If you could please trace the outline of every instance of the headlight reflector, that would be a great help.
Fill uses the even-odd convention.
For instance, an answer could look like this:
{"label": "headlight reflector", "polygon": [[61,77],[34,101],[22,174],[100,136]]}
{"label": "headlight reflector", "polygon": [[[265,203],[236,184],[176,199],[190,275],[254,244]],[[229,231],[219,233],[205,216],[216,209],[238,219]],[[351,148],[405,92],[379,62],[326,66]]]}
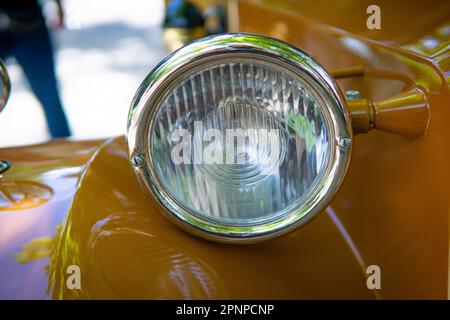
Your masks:
{"label": "headlight reflector", "polygon": [[343,179],[349,161],[351,134],[348,116],[344,110],[341,94],[331,78],[320,66],[304,53],[276,40],[248,34],[230,34],[206,38],[188,45],[171,55],[152,71],[141,86],[132,104],[127,135],[130,157],[142,157],[141,165],[135,166],[138,176],[145,185],[168,210],[168,215],[198,235],[216,240],[236,242],[249,242],[263,239],[286,232],[305,222],[326,206]]}

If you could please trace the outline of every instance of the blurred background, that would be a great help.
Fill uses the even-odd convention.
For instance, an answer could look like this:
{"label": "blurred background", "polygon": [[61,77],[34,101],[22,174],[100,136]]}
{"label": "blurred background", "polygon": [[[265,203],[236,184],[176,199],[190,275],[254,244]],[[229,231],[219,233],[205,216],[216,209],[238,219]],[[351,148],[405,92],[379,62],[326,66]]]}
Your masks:
{"label": "blurred background", "polygon": [[[33,37],[34,45],[22,48],[22,57],[26,64],[34,64],[29,73],[34,80],[34,86],[41,86],[42,95],[52,101],[46,104],[56,112],[48,112],[53,119],[53,137],[66,137],[69,133],[60,105],[62,106],[70,127],[71,139],[95,139],[125,134],[128,110],[132,99],[141,82],[157,63],[169,52],[197,38],[210,34],[226,32],[225,14],[227,0],[132,0],[128,1],[88,0],[14,0],[14,2],[0,4],[0,49],[6,57],[5,62],[11,81],[11,95],[7,106],[0,116],[0,147],[24,145],[48,141],[51,137],[42,105],[33,92],[21,64],[16,59],[17,45],[10,45]],[[57,100],[57,94],[46,94],[52,92],[52,72],[48,73],[50,63],[36,67],[45,55],[35,54],[43,39],[36,36],[34,23],[37,11],[40,16],[36,1],[38,1],[52,40],[57,82],[61,104]],[[4,53],[15,50],[12,54]],[[34,10],[29,9],[31,3]]]}
{"label": "blurred background", "polygon": [[[186,5],[184,1],[174,0],[171,8],[167,0],[134,0],[130,1],[86,0],[61,0],[64,24],[60,25],[57,2],[52,0],[39,0],[50,33],[54,51],[55,69],[60,98],[72,133],[71,139],[82,139],[101,138],[124,134],[128,110],[133,96],[141,82],[152,68],[169,52],[192,38],[202,36],[206,32],[192,32],[192,34],[174,34],[172,30],[182,30],[177,27],[188,24],[191,30],[203,22],[204,12],[202,1],[195,1],[198,11]],[[47,141],[51,138],[42,106],[31,89],[23,70],[14,57],[8,57],[5,62],[11,79],[11,94],[8,104],[0,117],[0,147],[23,145]],[[223,31],[213,19],[211,25],[214,33]],[[210,11],[205,14],[214,15],[215,11]],[[209,4],[214,1],[203,1]],[[191,16],[186,20],[185,15]]]}

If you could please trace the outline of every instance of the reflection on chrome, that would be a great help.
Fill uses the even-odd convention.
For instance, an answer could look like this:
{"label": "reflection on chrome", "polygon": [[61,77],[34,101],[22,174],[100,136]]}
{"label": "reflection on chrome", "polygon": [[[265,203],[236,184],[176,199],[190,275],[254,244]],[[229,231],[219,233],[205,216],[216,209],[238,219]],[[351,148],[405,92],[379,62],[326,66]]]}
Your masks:
{"label": "reflection on chrome", "polygon": [[[277,40],[256,35],[235,33],[213,36],[196,41],[171,54],[148,75],[136,93],[129,112],[127,138],[130,161],[140,182],[169,210],[162,212],[175,223],[197,235],[212,240],[237,243],[246,243],[260,241],[286,233],[305,223],[326,206],[342,182],[350,159],[352,134],[343,96],[334,80],[321,66],[305,53]],[[199,154],[195,149],[207,150],[213,159],[222,159],[230,154],[229,161],[195,161]],[[272,145],[259,135],[250,133],[263,130],[277,132]],[[210,129],[222,134],[210,134],[202,137],[195,133],[198,121],[202,122],[202,129]],[[234,132],[242,130],[246,137],[239,142],[236,137],[228,138],[227,130]],[[182,157],[192,161],[172,161],[173,149]]]}

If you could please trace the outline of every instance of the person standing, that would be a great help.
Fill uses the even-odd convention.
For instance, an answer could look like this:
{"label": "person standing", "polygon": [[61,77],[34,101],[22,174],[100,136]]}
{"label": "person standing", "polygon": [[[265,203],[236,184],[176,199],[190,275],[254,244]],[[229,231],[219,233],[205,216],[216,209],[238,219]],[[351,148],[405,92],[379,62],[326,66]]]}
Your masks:
{"label": "person standing", "polygon": [[[70,136],[71,134],[68,122],[63,109],[57,86],[53,50],[49,33],[38,0],[16,0],[12,1],[0,0],[0,58],[14,57],[21,66],[32,90],[42,105],[45,113],[47,123],[50,133],[53,138],[61,138]],[[55,0],[58,10],[59,26],[63,26],[63,12],[60,0]]]}

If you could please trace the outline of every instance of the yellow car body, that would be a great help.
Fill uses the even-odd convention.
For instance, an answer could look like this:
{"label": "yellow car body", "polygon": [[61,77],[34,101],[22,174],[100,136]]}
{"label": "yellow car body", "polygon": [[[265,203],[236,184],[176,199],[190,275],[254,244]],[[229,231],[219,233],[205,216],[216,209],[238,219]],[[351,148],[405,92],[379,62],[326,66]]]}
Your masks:
{"label": "yellow car body", "polygon": [[[327,209],[306,225],[286,236],[252,245],[219,244],[195,237],[178,228],[161,215],[162,208],[150,193],[141,189],[129,162],[124,136],[100,141],[56,141],[28,147],[0,149],[0,158],[8,160],[12,165],[0,181],[0,298],[107,299],[296,299],[447,299],[449,294],[449,248],[450,78],[449,38],[450,6],[447,1],[406,2],[384,1],[378,3],[381,9],[381,30],[369,30],[366,25],[368,1],[259,1],[239,0],[228,3],[230,30],[261,34],[281,39],[307,52],[328,70],[356,67],[387,71],[383,76],[365,74],[337,79],[342,91],[357,90],[365,97],[377,101],[399,93],[412,84],[420,87],[426,94],[430,110],[428,126],[424,135],[416,139],[381,131],[355,135],[351,163],[344,183]],[[378,265],[382,271],[382,289],[369,290],[366,283],[369,265]],[[70,265],[80,266],[81,289],[69,289],[67,285]]]}

